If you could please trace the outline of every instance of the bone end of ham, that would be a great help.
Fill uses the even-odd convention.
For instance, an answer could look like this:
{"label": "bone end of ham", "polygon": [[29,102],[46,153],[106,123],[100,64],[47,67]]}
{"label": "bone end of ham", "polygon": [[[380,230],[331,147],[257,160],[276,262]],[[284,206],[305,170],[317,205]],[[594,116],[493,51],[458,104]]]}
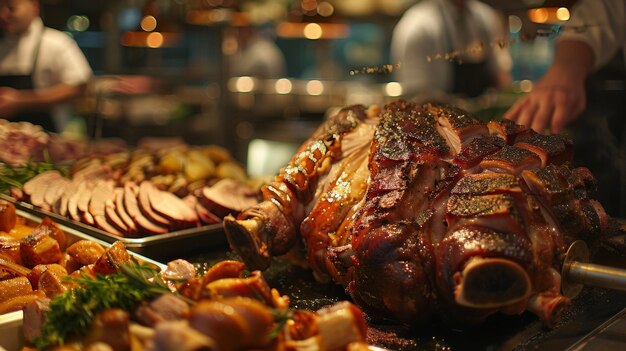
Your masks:
{"label": "bone end of ham", "polygon": [[484,309],[491,308],[499,308],[514,304],[528,298],[531,292],[531,282],[529,277],[525,270],[518,264],[510,260],[495,258],[473,258],[466,265],[462,272],[454,276],[457,283],[454,293],[456,303],[462,306]]}
{"label": "bone end of ham", "polygon": [[237,220],[230,215],[224,218],[224,225],[228,240],[231,246],[237,250],[244,259],[249,269],[258,269],[263,270],[269,267],[271,255],[266,243],[259,238],[259,222],[253,219],[245,220]]}

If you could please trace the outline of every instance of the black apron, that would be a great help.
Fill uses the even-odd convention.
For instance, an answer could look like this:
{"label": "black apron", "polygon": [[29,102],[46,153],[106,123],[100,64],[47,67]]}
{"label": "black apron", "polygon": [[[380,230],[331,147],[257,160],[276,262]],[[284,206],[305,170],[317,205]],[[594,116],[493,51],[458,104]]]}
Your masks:
{"label": "black apron", "polygon": [[[450,64],[452,65],[452,79],[453,81],[451,93],[468,97],[475,97],[480,95],[493,86],[495,82],[491,71],[488,66],[487,57],[487,50],[489,50],[489,37],[486,30],[480,21],[476,22],[480,24],[479,30],[482,35],[483,50],[485,50],[484,56],[481,60],[474,62],[462,61],[458,59],[453,59]],[[448,24],[444,14],[444,10],[441,6],[440,8],[448,45],[448,52],[454,52],[450,31],[453,27]],[[466,48],[456,48],[456,50],[462,50]],[[472,18],[468,18],[467,21],[475,20]],[[474,16],[470,11],[469,16]]]}
{"label": "black apron", "polygon": [[[32,69],[29,74],[19,75],[0,75],[0,86],[13,88],[19,90],[31,90],[35,88],[33,80],[33,74],[37,66],[41,43],[45,26],[40,35],[34,54]],[[21,112],[8,118],[11,121],[25,121],[39,125],[46,130],[52,132],[57,132],[52,116],[49,111],[27,111],[25,112]]]}

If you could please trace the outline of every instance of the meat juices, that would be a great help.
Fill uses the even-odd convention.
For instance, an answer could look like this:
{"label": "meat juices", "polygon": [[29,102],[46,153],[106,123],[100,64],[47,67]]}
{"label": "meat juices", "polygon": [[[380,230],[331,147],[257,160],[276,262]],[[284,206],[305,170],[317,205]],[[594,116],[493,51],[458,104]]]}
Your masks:
{"label": "meat juices", "polygon": [[390,318],[417,325],[439,320],[452,324],[479,323],[493,313],[519,314],[528,309],[536,314],[548,325],[553,325],[570,300],[560,294],[560,259],[572,241],[583,238],[591,247],[609,234],[612,222],[599,203],[589,197],[596,186],[590,172],[583,168],[571,169],[572,142],[562,136],[544,136],[509,121],[483,123],[471,114],[453,107],[431,103],[421,105],[400,100],[390,103],[383,108],[355,106],[345,108],[322,125],[301,147],[289,163],[263,191],[264,201],[225,221],[225,229],[230,245],[244,260],[250,269],[266,269],[272,257],[303,249],[316,278],[321,281],[332,280],[344,286],[355,301],[372,317]]}

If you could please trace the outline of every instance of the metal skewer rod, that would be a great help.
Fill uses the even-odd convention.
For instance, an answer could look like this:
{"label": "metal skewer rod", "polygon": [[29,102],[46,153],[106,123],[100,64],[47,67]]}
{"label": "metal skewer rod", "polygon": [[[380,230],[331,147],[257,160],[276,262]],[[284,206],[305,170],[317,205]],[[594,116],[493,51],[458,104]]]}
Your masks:
{"label": "metal skewer rod", "polygon": [[580,262],[571,262],[567,268],[568,276],[567,278],[572,282],[592,286],[612,289],[617,290],[626,291],[626,270],[612,267]]}
{"label": "metal skewer rod", "polygon": [[561,288],[563,295],[572,298],[578,295],[585,285],[606,288],[616,290],[626,291],[626,269],[617,268],[589,263],[589,253],[587,245],[580,240],[573,243],[569,248],[562,266],[562,281]]}

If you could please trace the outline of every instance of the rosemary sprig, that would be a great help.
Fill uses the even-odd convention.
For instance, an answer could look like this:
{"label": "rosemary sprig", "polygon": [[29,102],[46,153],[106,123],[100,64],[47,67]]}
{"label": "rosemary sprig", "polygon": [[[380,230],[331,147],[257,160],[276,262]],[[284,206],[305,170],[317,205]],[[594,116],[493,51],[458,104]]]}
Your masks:
{"label": "rosemary sprig", "polygon": [[293,316],[293,310],[287,310],[273,309],[272,312],[276,325],[272,331],[268,335],[268,340],[272,340],[278,337],[284,328],[287,323]]}
{"label": "rosemary sprig", "polygon": [[67,177],[68,167],[54,164],[48,160],[44,162],[27,162],[23,164],[14,166],[0,163],[0,192],[3,193],[8,194],[11,188],[20,188],[29,180],[41,173],[51,170],[57,170]]}
{"label": "rosemary sprig", "polygon": [[154,298],[164,293],[172,293],[158,273],[158,269],[146,265],[131,263],[121,267],[120,272],[105,277],[100,275],[95,277],[84,275],[77,277],[68,277],[68,280],[76,282],[79,286],[56,297],[51,301],[41,336],[34,340],[34,344],[37,349],[42,350],[55,345],[63,344],[68,337],[85,335],[94,317],[99,313],[110,308],[118,308],[130,311],[137,307],[140,303]]}

